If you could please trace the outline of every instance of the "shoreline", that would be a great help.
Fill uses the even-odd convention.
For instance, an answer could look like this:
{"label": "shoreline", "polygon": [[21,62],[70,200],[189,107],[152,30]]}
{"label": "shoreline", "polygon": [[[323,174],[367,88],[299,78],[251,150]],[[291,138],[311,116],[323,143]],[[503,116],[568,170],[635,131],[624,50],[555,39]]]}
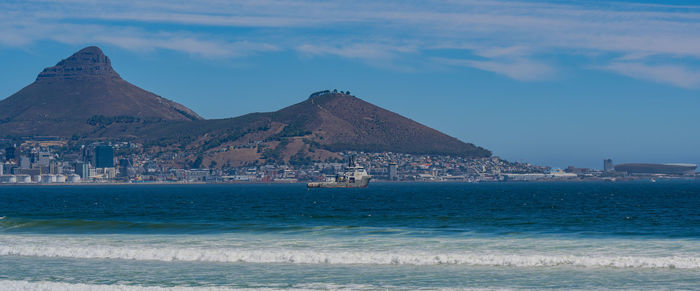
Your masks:
{"label": "shoreline", "polygon": [[[527,181],[480,181],[476,182],[460,181],[375,181],[370,184],[526,184],[549,183],[600,183],[611,184],[615,183],[646,182],[648,183],[682,181],[689,182],[700,182],[700,177],[684,177],[662,178],[657,178],[651,182],[649,178],[629,179],[615,181],[607,180],[549,180]],[[93,183],[89,183],[0,183],[0,187],[7,186],[106,186],[117,186],[162,185],[233,185],[293,185],[295,184],[304,185],[309,182],[230,182],[226,183],[208,182],[139,182],[135,183],[121,182],[117,182]]]}

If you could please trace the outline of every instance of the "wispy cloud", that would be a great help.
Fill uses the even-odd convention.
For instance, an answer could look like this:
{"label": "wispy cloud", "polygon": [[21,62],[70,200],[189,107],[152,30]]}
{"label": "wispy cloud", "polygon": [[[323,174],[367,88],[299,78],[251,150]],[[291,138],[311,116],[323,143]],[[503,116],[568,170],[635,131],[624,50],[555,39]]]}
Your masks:
{"label": "wispy cloud", "polygon": [[88,24],[75,24],[61,23],[53,24],[24,22],[10,23],[4,23],[0,20],[0,44],[8,46],[21,46],[44,40],[50,40],[62,43],[77,45],[84,45],[97,43],[114,45],[127,50],[138,51],[149,51],[159,49],[173,50],[204,57],[231,57],[244,56],[262,52],[274,51],[279,49],[275,45],[248,41],[229,41],[185,31],[149,31],[133,27],[116,27]]}
{"label": "wispy cloud", "polygon": [[400,53],[408,53],[416,51],[412,48],[404,46],[396,46],[380,44],[375,44],[355,43],[353,44],[332,46],[323,44],[304,44],[297,47],[296,50],[304,54],[311,55],[333,55],[347,58],[370,59],[386,59],[391,58]]}
{"label": "wispy cloud", "polygon": [[543,63],[525,59],[505,60],[490,60],[486,61],[482,60],[469,60],[457,59],[435,58],[433,59],[440,63],[452,66],[458,66],[469,67],[504,75],[513,79],[521,81],[533,81],[549,79],[553,76],[556,70],[551,66]]}
{"label": "wispy cloud", "polygon": [[691,69],[678,65],[647,65],[642,63],[626,62],[615,62],[601,68],[602,69],[610,71],[627,76],[656,82],[670,84],[678,87],[689,88],[700,88],[700,71]]}
{"label": "wispy cloud", "polygon": [[[0,44],[7,46],[25,46],[45,39],[70,43],[101,42],[133,49],[165,49],[205,56],[242,56],[254,53],[278,50],[291,50],[307,56],[334,56],[371,62],[381,59],[405,62],[409,59],[418,59],[418,63],[431,60],[434,51],[450,51],[449,55],[438,64],[471,67],[502,74],[516,80],[529,81],[551,77],[557,66],[569,66],[573,64],[542,63],[537,60],[543,55],[564,55],[588,58],[617,73],[642,79],[654,79],[664,83],[687,88],[686,81],[668,82],[662,73],[630,74],[620,68],[621,64],[629,66],[631,61],[660,72],[678,66],[683,59],[700,61],[700,6],[655,5],[621,2],[604,3],[567,1],[552,2],[448,0],[406,1],[376,0],[346,0],[332,1],[310,0],[243,0],[239,1],[207,0],[192,1],[180,0],[6,0],[0,4]],[[693,64],[685,64],[691,72],[695,69]]]}

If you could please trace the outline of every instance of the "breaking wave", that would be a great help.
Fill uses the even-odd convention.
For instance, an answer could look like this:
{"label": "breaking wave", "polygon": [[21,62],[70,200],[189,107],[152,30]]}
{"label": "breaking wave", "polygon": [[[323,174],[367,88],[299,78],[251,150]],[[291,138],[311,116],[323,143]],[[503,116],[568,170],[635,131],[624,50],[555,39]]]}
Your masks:
{"label": "breaking wave", "polygon": [[495,266],[522,267],[546,267],[565,266],[588,267],[637,268],[665,268],[700,269],[700,256],[674,256],[654,257],[632,256],[598,256],[532,254],[532,255],[492,253],[436,253],[408,251],[404,252],[378,252],[327,250],[267,249],[201,248],[167,248],[96,246],[79,247],[75,246],[44,246],[32,244],[33,245],[0,245],[0,255],[4,255],[91,259],[108,259],[209,262],[232,263],[236,262],[255,263],[322,264],[418,265],[444,265]]}
{"label": "breaking wave", "polygon": [[244,290],[346,290],[375,290],[377,286],[355,284],[347,285],[343,285],[328,283],[322,283],[300,284],[294,286],[282,288],[270,287],[235,288],[203,286],[192,287],[186,286],[177,286],[167,287],[155,286],[125,285],[121,284],[115,285],[92,284],[78,283],[50,282],[45,281],[41,282],[21,281],[11,280],[0,280],[0,291],[5,290],[11,290],[15,291],[22,290],[43,290],[66,291],[78,291],[82,290],[99,291],[110,291],[114,290],[131,291],[197,291],[201,290],[205,291]]}

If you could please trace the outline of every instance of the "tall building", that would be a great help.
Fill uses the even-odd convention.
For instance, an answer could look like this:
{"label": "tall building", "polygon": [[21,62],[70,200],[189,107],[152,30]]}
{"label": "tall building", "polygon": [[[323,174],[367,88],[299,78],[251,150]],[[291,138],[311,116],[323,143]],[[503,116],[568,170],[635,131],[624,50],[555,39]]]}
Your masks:
{"label": "tall building", "polygon": [[107,145],[100,145],[95,148],[95,168],[110,168],[114,167],[114,147]]}
{"label": "tall building", "polygon": [[610,158],[604,160],[604,170],[605,172],[609,172],[614,171],[614,165],[612,159],[608,159]]}
{"label": "tall building", "polygon": [[90,175],[89,170],[89,163],[79,162],[75,164],[75,173],[81,177],[83,179],[88,179]]}
{"label": "tall building", "polygon": [[395,162],[391,162],[388,166],[388,172],[389,180],[393,181],[398,180],[398,166]]}
{"label": "tall building", "polygon": [[50,151],[46,150],[47,151],[40,151],[38,154],[38,160],[36,163],[41,167],[48,167],[52,159],[52,156]]}
{"label": "tall building", "polygon": [[120,159],[119,162],[119,175],[122,177],[128,177],[132,176],[136,173],[135,172],[133,168],[133,164],[131,160],[129,159]]}
{"label": "tall building", "polygon": [[19,162],[21,170],[22,169],[30,169],[31,167],[31,159],[27,156],[22,155],[22,156],[19,157]]}
{"label": "tall building", "polygon": [[9,161],[12,160],[17,161],[19,158],[20,154],[19,152],[19,148],[15,146],[10,146],[5,149],[5,160]]}

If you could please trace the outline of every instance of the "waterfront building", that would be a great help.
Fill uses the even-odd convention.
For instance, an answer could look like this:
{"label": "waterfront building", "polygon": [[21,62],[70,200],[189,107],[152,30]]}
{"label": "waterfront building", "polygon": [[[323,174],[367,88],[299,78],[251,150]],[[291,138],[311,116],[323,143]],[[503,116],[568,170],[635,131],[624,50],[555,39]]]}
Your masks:
{"label": "waterfront building", "polygon": [[90,176],[89,169],[89,163],[79,162],[75,164],[75,173],[81,177],[82,179],[86,179]]}
{"label": "waterfront building", "polygon": [[95,168],[114,168],[114,147],[107,145],[100,145],[95,148]]}
{"label": "waterfront building", "polygon": [[124,177],[128,177],[133,176],[135,173],[132,163],[133,164],[131,160],[126,158],[124,159],[120,159],[119,162],[119,176]]}
{"label": "waterfront building", "polygon": [[388,172],[389,180],[394,181],[398,180],[398,167],[397,163],[393,162],[390,162],[388,166]]}
{"label": "waterfront building", "polygon": [[612,159],[609,158],[604,160],[604,171],[607,172],[615,171],[614,166]]}
{"label": "waterfront building", "polygon": [[631,175],[649,175],[654,174],[677,175],[686,175],[688,176],[695,175],[695,171],[697,168],[697,164],[660,164],[638,163],[630,163],[628,164],[621,164],[615,166],[615,171],[625,172]]}

